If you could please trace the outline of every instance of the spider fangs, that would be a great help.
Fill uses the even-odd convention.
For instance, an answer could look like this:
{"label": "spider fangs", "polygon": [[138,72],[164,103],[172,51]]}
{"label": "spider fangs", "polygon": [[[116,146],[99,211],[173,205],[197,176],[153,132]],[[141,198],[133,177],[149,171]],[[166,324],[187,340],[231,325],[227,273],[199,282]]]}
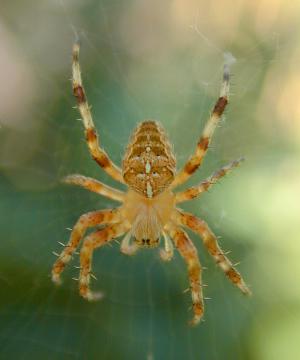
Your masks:
{"label": "spider fangs", "polygon": [[60,284],[60,276],[79,244],[88,228],[103,225],[103,227],[85,237],[80,252],[79,292],[81,296],[89,300],[96,300],[100,296],[90,290],[91,269],[93,250],[122,235],[121,250],[124,254],[132,255],[141,247],[154,247],[159,245],[160,236],[163,236],[163,247],[160,251],[161,260],[168,261],[173,258],[173,244],[186,262],[190,284],[193,309],[192,325],[198,324],[204,313],[202,289],[202,272],[196,248],[183,228],[188,228],[200,236],[206,249],[231,282],[245,294],[251,293],[239,273],[219,246],[217,238],[205,221],[176,207],[180,203],[194,198],[206,191],[222,177],[241,163],[242,159],[235,160],[220,169],[199,184],[188,189],[175,193],[173,189],[187,180],[199,168],[206,153],[214,131],[227,105],[229,90],[229,66],[231,61],[228,57],[224,67],[223,80],[220,95],[207,121],[193,154],[180,171],[176,173],[176,161],[171,149],[171,146],[163,129],[156,121],[143,121],[136,129],[128,146],[123,161],[122,170],[112,162],[108,155],[100,146],[100,142],[94,125],[82,82],[79,61],[79,44],[75,43],[73,47],[72,79],[73,90],[84,125],[87,144],[94,160],[114,179],[129,186],[126,193],[108,186],[97,180],[80,175],[68,175],[63,182],[78,185],[121,203],[118,208],[95,211],[82,215],[74,226],[69,241],[54,264],[52,271],[52,279],[56,284]]}

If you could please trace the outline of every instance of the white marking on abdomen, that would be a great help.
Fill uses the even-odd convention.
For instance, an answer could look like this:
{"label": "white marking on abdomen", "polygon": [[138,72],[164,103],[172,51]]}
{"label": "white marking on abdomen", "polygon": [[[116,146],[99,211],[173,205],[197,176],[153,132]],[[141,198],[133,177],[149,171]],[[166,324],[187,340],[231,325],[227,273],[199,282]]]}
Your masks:
{"label": "white marking on abdomen", "polygon": [[151,169],[151,166],[149,161],[147,161],[145,167],[146,174],[150,173]]}
{"label": "white marking on abdomen", "polygon": [[150,183],[151,182],[147,182],[147,188],[146,193],[147,191],[147,196],[148,198],[152,198],[153,194],[152,187]]}

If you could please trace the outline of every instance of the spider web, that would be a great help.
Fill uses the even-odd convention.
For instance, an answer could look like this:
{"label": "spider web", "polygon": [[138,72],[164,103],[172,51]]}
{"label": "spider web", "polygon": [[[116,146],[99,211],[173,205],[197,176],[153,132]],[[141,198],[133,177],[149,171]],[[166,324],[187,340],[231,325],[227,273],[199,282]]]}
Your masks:
{"label": "spider web", "polygon": [[[298,35],[286,42],[288,25],[282,24],[275,15],[263,28],[259,23],[261,11],[254,5],[257,23],[249,23],[246,4],[231,15],[234,6],[219,11],[215,5],[208,6],[198,1],[149,2],[93,1],[85,2],[63,0],[58,2],[32,2],[30,7],[22,5],[17,9],[6,1],[0,28],[0,36],[8,41],[3,46],[15,61],[11,68],[18,75],[11,76],[14,93],[7,88],[6,108],[1,112],[1,224],[2,240],[0,278],[2,285],[0,343],[0,359],[97,359],[278,359],[288,349],[290,358],[297,358],[296,326],[300,323],[299,288],[290,289],[289,270],[299,275],[299,269],[296,265],[295,231],[290,229],[288,245],[295,250],[295,254],[280,245],[280,238],[288,226],[294,227],[298,220],[289,214],[299,211],[293,200],[294,191],[287,192],[284,186],[295,185],[299,177],[294,170],[299,157],[299,129],[292,122],[282,125],[280,105],[276,112],[268,108],[273,89],[283,79],[275,72],[284,69]],[[242,262],[239,269],[255,293],[252,299],[245,298],[226,279],[207,254],[198,238],[190,233],[204,267],[205,298],[205,321],[196,328],[188,328],[187,321],[192,317],[190,293],[183,292],[188,286],[186,266],[177,253],[169,264],[160,261],[157,249],[140,251],[133,258],[121,255],[117,241],[94,252],[93,269],[98,281],[92,281],[92,288],[106,294],[101,302],[89,303],[79,298],[76,281],[71,279],[78,276],[78,254],[63,273],[63,285],[56,289],[48,276],[55,258],[50,251],[61,252],[59,242],[67,242],[72,227],[79,216],[85,212],[117,206],[114,202],[74,187],[63,186],[58,182],[65,174],[78,173],[99,179],[109,185],[118,187],[91,159],[84,140],[83,131],[70,89],[70,52],[75,30],[80,34],[82,46],[80,59],[85,87],[102,144],[113,160],[119,164],[130,134],[138,122],[150,118],[159,120],[169,133],[180,167],[192,152],[219,91],[224,52],[229,51],[238,59],[233,69],[231,103],[214,136],[211,148],[201,168],[186,185],[196,184],[224,164],[245,154],[247,162],[208,193],[182,207],[206,220],[219,237],[223,250],[231,250],[230,259]],[[274,265],[283,250],[291,261],[282,275]],[[281,185],[281,176],[289,173],[289,181]],[[288,60],[291,68],[297,63],[296,55]],[[285,16],[296,22],[291,8]],[[271,335],[265,343],[261,337],[267,331]],[[5,68],[12,61],[8,56],[3,60]],[[292,210],[287,216],[282,209],[286,205]],[[281,28],[275,33],[271,27],[277,24]],[[279,318],[284,330],[277,330]],[[280,336],[281,346],[274,346]],[[272,178],[274,187],[268,189]]]}

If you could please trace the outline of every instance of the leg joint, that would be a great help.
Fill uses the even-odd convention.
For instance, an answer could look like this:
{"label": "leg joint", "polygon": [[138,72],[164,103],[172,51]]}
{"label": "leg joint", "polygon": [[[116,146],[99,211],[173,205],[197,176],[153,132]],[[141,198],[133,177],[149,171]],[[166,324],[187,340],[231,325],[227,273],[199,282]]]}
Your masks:
{"label": "leg joint", "polygon": [[213,110],[213,114],[220,116],[222,115],[228,102],[228,101],[227,97],[223,96],[221,97],[220,97],[215,105],[214,109]]}
{"label": "leg joint", "polygon": [[77,100],[79,104],[86,102],[86,99],[84,91],[82,87],[83,86],[78,85],[74,85],[73,89],[73,93]]}

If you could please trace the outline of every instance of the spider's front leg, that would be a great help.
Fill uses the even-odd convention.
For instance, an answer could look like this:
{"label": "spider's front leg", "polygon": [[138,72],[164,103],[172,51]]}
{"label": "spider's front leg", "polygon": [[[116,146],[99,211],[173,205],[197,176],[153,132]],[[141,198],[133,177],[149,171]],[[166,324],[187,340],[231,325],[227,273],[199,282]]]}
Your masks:
{"label": "spider's front leg", "polygon": [[234,62],[234,59],[231,54],[231,58],[227,60],[224,66],[223,77],[223,81],[219,97],[207,122],[205,126],[194,153],[184,166],[178,173],[175,178],[171,186],[173,188],[187,181],[192,174],[196,171],[201,164],[204,157],[208,149],[212,136],[217,125],[228,103],[229,91],[230,64]]}
{"label": "spider's front leg", "polygon": [[246,295],[251,295],[250,289],[248,288],[239,272],[235,268],[229,259],[225,255],[218,243],[217,238],[208,226],[204,221],[191,214],[179,211],[177,213],[177,219],[179,223],[189,228],[199,235],[203,240],[203,242],[208,251],[218,265],[224,272],[230,281],[235,285]]}
{"label": "spider's front leg", "polygon": [[72,80],[73,90],[74,95],[77,100],[79,110],[82,117],[83,122],[85,129],[86,140],[91,154],[94,159],[111,177],[120,182],[124,184],[122,173],[120,168],[113,163],[107,154],[99,145],[99,139],[95,128],[90,109],[82,82],[80,67],[79,62],[79,53],[80,47],[77,41],[73,46]]}
{"label": "spider's front leg", "polygon": [[80,266],[79,287],[79,291],[81,296],[91,301],[99,299],[103,295],[98,293],[94,293],[90,290],[89,286],[91,274],[91,266],[93,251],[97,248],[102,246],[112,239],[120,236],[129,230],[127,226],[122,223],[118,223],[106,227],[87,236],[84,241],[83,245],[80,252]]}
{"label": "spider's front leg", "polygon": [[176,247],[186,263],[188,268],[188,272],[190,283],[191,295],[192,297],[194,317],[190,322],[191,325],[197,325],[200,321],[203,315],[204,311],[203,297],[202,293],[201,274],[201,267],[196,249],[190,238],[188,236],[186,232],[179,227],[169,224],[166,225],[166,230],[174,242]]}
{"label": "spider's front leg", "polygon": [[80,241],[88,227],[92,227],[97,225],[118,222],[120,219],[120,214],[118,209],[112,209],[108,210],[104,210],[87,213],[81,216],[75,225],[72,231],[68,244],[64,246],[63,250],[54,264],[52,270],[52,281],[57,284],[61,283],[60,275],[64,269],[66,265],[71,259],[74,252],[78,246]]}

